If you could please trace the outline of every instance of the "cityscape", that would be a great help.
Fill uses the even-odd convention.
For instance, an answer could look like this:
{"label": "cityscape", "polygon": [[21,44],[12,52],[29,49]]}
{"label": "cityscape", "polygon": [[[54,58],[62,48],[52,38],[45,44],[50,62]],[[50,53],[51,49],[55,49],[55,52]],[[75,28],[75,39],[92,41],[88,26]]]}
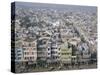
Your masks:
{"label": "cityscape", "polygon": [[12,37],[11,41],[12,45],[11,52],[11,62],[14,62],[15,67],[15,71],[16,73],[35,72],[56,71],[63,70],[71,70],[86,69],[90,69],[97,68],[97,39],[98,41],[97,34],[97,7],[93,6],[86,6],[68,5],[52,4],[36,3],[16,2],[12,4],[11,17],[11,27],[12,25],[11,31]]}

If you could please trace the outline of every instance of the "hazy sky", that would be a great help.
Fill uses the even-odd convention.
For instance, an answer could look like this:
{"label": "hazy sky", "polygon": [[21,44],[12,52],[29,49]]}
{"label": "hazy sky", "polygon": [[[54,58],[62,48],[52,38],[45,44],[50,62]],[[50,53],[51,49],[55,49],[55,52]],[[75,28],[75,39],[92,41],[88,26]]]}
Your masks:
{"label": "hazy sky", "polygon": [[51,8],[51,9],[64,10],[62,9],[66,10],[79,11],[84,11],[97,12],[97,7],[93,6],[85,6],[73,5],[69,5],[55,4],[50,4],[42,3],[38,3],[24,2],[15,2],[16,4],[16,6],[26,8],[41,8],[39,9],[43,8],[47,9]]}

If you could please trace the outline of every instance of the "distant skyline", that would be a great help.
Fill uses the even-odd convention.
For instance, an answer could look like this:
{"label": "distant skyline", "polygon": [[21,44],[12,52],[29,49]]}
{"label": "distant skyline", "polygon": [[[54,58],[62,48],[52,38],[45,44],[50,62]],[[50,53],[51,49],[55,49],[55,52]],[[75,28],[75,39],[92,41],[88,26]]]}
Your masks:
{"label": "distant skyline", "polygon": [[40,9],[38,8],[47,9],[51,9],[62,10],[75,11],[89,12],[95,12],[96,14],[97,10],[97,7],[95,6],[85,6],[81,5],[83,6],[79,5],[69,5],[65,4],[67,5],[63,4],[56,4],[42,3],[37,3],[25,2],[21,2],[17,1],[19,2],[15,2],[16,6],[20,7],[29,8],[36,8]]}

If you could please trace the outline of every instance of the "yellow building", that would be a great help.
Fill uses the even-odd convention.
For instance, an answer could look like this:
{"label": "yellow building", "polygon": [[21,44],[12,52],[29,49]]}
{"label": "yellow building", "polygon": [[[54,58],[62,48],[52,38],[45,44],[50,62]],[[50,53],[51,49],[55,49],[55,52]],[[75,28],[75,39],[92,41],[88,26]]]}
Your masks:
{"label": "yellow building", "polygon": [[70,64],[71,62],[72,50],[71,46],[69,49],[68,44],[66,41],[65,43],[61,45],[60,52],[61,50],[60,54],[61,54],[60,58],[62,63],[66,64]]}

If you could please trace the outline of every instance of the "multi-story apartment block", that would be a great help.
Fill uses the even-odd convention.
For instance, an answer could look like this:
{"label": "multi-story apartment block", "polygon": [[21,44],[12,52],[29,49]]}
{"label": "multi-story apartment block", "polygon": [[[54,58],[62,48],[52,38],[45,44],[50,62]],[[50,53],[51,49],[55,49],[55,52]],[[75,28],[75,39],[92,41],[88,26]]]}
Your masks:
{"label": "multi-story apartment block", "polygon": [[51,57],[52,63],[55,62],[53,63],[60,61],[60,49],[56,42],[52,42],[51,47]]}
{"label": "multi-story apartment block", "polygon": [[15,61],[18,62],[22,62],[23,60],[23,53],[22,44],[22,40],[19,40],[15,42],[15,53],[14,51],[15,57]]}
{"label": "multi-story apartment block", "polygon": [[38,40],[38,47],[37,45],[38,53],[37,51],[38,55],[38,59],[44,61],[46,61],[48,51],[47,50],[47,46],[48,48],[47,43],[48,39],[42,37],[42,38]]}
{"label": "multi-story apartment block", "polygon": [[79,52],[79,57],[80,63],[88,63],[90,60],[90,55],[91,57],[90,53],[89,48],[87,44],[88,43],[82,43],[78,44],[78,47],[77,48],[80,53]]}
{"label": "multi-story apartment block", "polygon": [[[49,63],[51,62],[51,47],[50,36],[51,36],[48,32],[44,31],[40,31],[42,32],[39,32],[39,36],[37,42],[37,61],[42,62]],[[42,64],[43,63],[41,63],[41,64]]]}
{"label": "multi-story apartment block", "polygon": [[18,62],[22,62],[23,60],[23,52],[22,48],[15,48],[15,61]]}
{"label": "multi-story apartment block", "polygon": [[27,39],[22,42],[23,56],[23,62],[29,62],[36,63],[37,59],[37,40],[29,39]]}
{"label": "multi-story apartment block", "polygon": [[51,34],[53,34],[51,38],[51,56],[52,62],[57,63],[59,63],[60,59],[60,47],[61,43],[60,39],[61,41],[60,34],[60,33],[58,28],[54,28],[54,32]]}
{"label": "multi-story apartment block", "polygon": [[68,42],[66,42],[62,44],[60,48],[61,52],[60,53],[61,57],[60,55],[61,63],[66,64],[71,64],[72,54],[72,48],[68,46]]}

